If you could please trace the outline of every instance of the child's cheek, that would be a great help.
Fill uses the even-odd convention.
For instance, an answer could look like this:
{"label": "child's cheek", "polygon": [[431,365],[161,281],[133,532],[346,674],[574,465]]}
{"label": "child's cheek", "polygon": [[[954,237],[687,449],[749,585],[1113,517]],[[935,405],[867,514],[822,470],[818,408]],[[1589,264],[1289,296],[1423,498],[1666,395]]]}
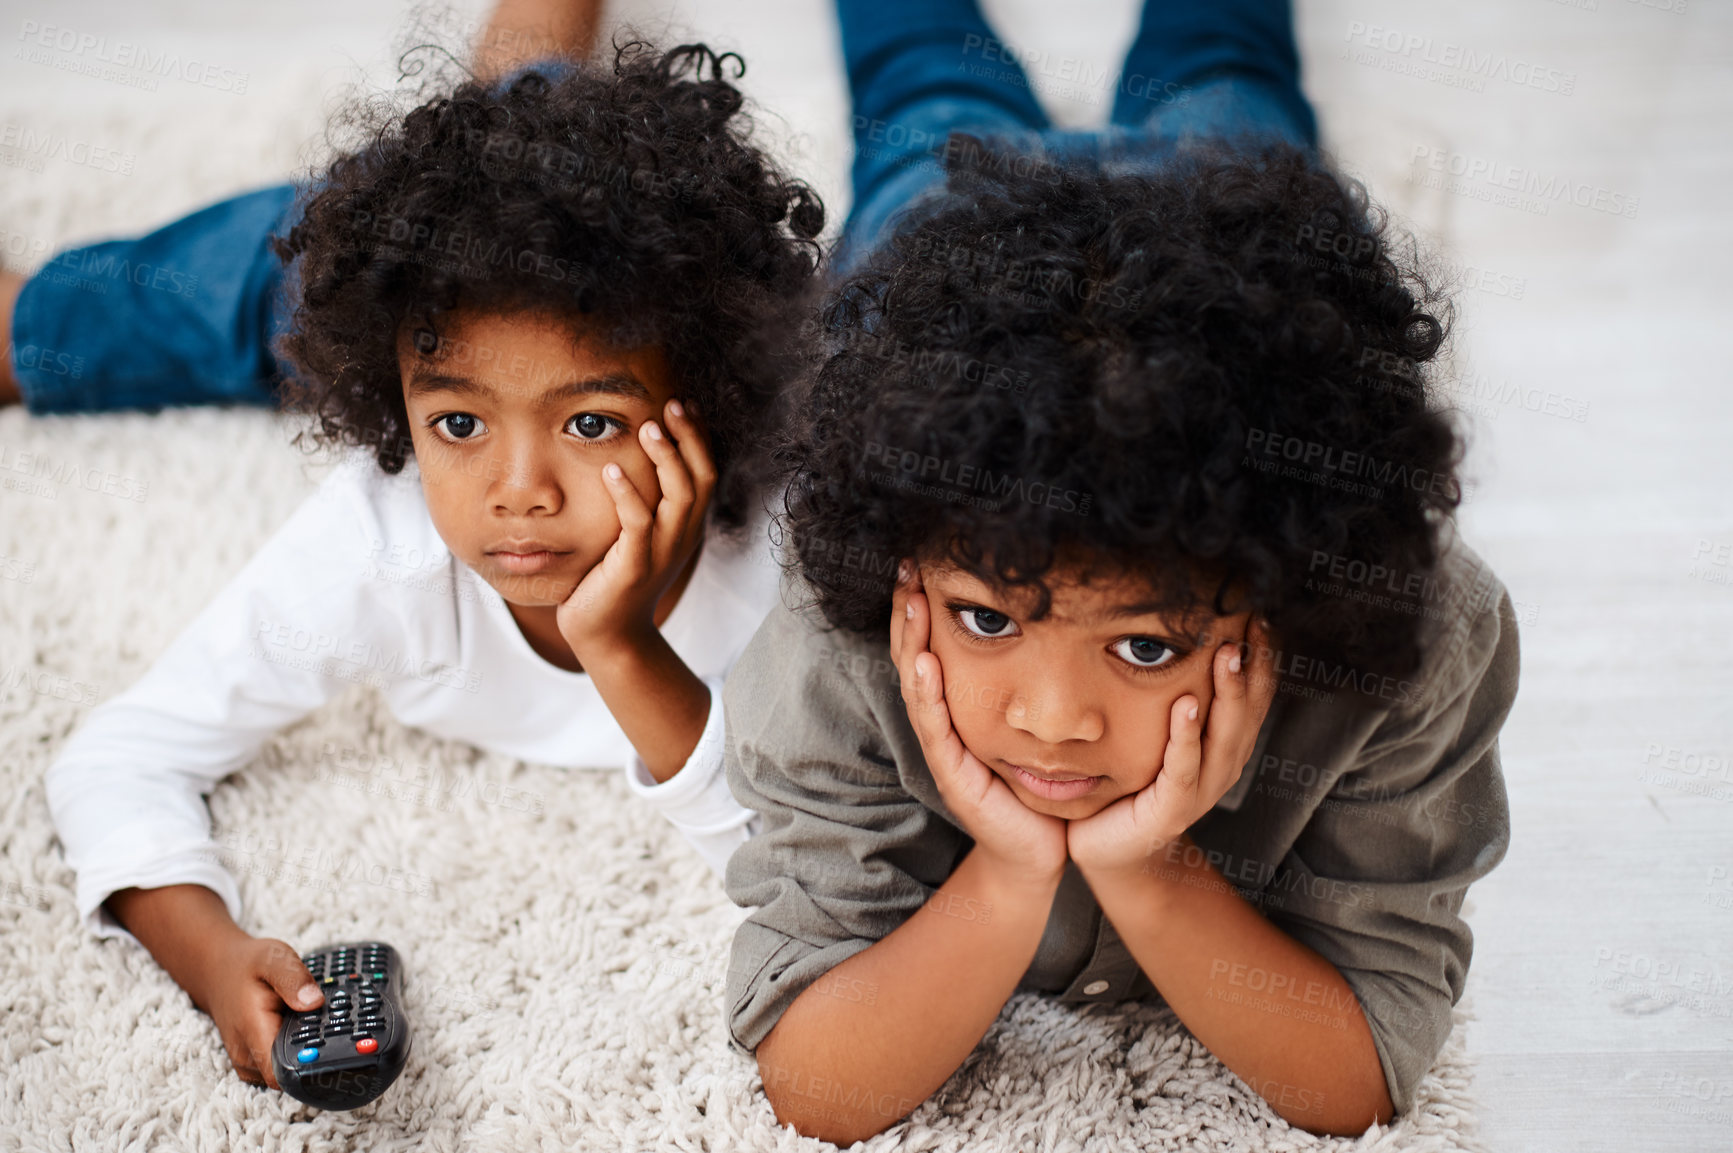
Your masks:
{"label": "child's cheek", "polygon": [[979,759],[988,760],[998,755],[994,750],[996,743],[995,732],[1002,717],[983,708],[972,693],[957,691],[964,687],[947,685],[946,697],[953,727],[962,743]]}
{"label": "child's cheek", "polygon": [[1131,795],[1141,791],[1154,781],[1162,768],[1167,746],[1169,727],[1164,716],[1132,742],[1119,742],[1122,746],[1111,759],[1111,763],[1127,767],[1113,775],[1121,795]]}
{"label": "child's cheek", "polygon": [[647,506],[654,511],[662,496],[655,464],[644,451],[641,445],[634,441],[625,450],[613,458],[625,472],[636,490],[643,498]]}
{"label": "child's cheek", "polygon": [[480,560],[482,546],[476,540],[476,529],[463,514],[464,503],[454,485],[440,475],[422,472],[421,477],[424,499],[436,531],[449,550],[467,565],[475,566]]}
{"label": "child's cheek", "polygon": [[959,739],[979,757],[996,756],[990,751],[996,743],[995,735],[1003,720],[1006,705],[1011,698],[1011,690],[983,680],[977,673],[968,651],[944,634],[936,634],[929,642],[929,649],[940,661],[947,707]]}

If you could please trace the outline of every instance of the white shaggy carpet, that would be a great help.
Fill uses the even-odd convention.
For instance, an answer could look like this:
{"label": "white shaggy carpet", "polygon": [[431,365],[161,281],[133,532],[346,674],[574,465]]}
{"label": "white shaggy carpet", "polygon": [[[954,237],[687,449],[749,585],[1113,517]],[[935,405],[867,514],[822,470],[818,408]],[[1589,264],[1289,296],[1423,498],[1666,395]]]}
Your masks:
{"label": "white shaggy carpet", "polygon": [[[720,1004],[730,932],[740,916],[701,861],[650,812],[634,807],[617,777],[514,763],[398,726],[372,691],[361,688],[280,737],[211,798],[216,828],[246,900],[245,928],[307,947],[342,938],[381,937],[404,951],[415,1048],[405,1075],[379,1102],[353,1113],[321,1113],[237,1080],[211,1023],[137,945],[91,939],[74,919],[71,874],[61,861],[40,785],[46,766],[91,704],[125,688],[310,489],[319,469],[288,446],[288,425],[252,410],[33,420],[14,409],[0,413],[0,919],[0,1150],[795,1150],[825,1147],[778,1128],[750,1062],[728,1049]],[[1019,996],[972,1060],[908,1121],[866,1144],[872,1150],[1479,1150],[1459,1029],[1407,1118],[1356,1140],[1321,1140],[1285,1125],[1165,1012],[1137,1006],[1075,1008]],[[152,223],[207,198],[288,170],[319,120],[319,76],[242,103],[201,105],[195,139],[165,103],[26,108],[32,126],[69,131],[136,151],[138,174],[123,181],[55,162],[0,182],[0,229],[51,244]]]}

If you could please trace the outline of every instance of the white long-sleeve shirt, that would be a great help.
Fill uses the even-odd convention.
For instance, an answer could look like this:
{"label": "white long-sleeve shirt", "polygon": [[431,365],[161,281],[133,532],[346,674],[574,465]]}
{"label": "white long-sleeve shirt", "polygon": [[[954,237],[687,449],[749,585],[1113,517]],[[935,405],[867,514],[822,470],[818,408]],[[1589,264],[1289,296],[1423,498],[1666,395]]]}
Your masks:
{"label": "white long-sleeve shirt", "polygon": [[732,850],[748,837],[751,813],[732,799],[722,773],[722,681],[778,595],[778,571],[763,531],[737,543],[711,532],[691,578],[661,630],[671,647],[712,690],[706,728],[690,759],[670,781],[655,785],[588,676],[559,669],[534,653],[499,594],[451,553],[434,528],[413,465],[394,478],[363,458],[340,466],[131,688],[93,710],[47,772],[47,797],[69,863],[77,872],[77,907],[88,925],[101,936],[125,935],[101,905],[117,889],[191,883],[209,886],[238,918],[239,889],[218,859],[205,798],[221,778],[247,764],[268,738],[358,682],[380,688],[394,716],[407,725],[523,760],[575,768],[624,768],[633,793],[660,810],[720,875]]}

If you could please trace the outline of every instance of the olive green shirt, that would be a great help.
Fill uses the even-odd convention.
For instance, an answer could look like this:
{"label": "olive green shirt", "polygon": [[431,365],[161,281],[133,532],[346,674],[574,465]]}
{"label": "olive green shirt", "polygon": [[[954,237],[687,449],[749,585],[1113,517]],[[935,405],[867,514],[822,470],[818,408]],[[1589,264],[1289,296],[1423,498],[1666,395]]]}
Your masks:
{"label": "olive green shirt", "polygon": [[[1195,847],[1171,846],[1169,855],[1200,854],[1278,927],[1337,966],[1366,1014],[1396,1110],[1404,1112],[1448,1035],[1471,957],[1472,936],[1460,913],[1466,888],[1500,862],[1508,844],[1508,812],[1496,737],[1516,695],[1518,637],[1511,603],[1499,581],[1472,551],[1458,543],[1423,590],[1399,589],[1424,616],[1425,657],[1417,674],[1399,681],[1288,652],[1277,656],[1282,686],[1237,783],[1188,831]],[[734,938],[726,992],[730,1037],[743,1051],[753,1051],[792,1002],[827,971],[888,935],[923,905],[973,845],[942,801],[905,712],[887,643],[828,627],[814,608],[773,608],[724,687],[727,780],[738,801],[760,813],[758,834],[734,853],[726,873],[726,892],[752,912]],[[1022,987],[1081,1002],[1141,998],[1155,992],[1074,867],[1068,867]],[[1329,1012],[1319,989],[1279,989],[1260,969],[1216,973],[1224,986],[1284,1013]]]}

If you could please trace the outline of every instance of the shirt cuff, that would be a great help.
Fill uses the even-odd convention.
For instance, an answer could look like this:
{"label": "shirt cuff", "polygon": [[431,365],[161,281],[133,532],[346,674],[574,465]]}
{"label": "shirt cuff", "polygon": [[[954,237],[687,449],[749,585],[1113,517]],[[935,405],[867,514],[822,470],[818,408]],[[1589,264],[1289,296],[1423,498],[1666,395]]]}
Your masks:
{"label": "shirt cuff", "polygon": [[223,900],[231,918],[239,924],[242,908],[238,887],[232,875],[219,864],[210,850],[194,850],[145,864],[98,872],[80,870],[77,876],[76,903],[81,921],[99,938],[117,937],[136,940],[104,907],[104,902],[115,892],[129,888],[155,889],[178,884],[197,884],[214,891]]}
{"label": "shirt cuff", "polygon": [[711,696],[705,727],[694,749],[679,771],[665,782],[656,783],[641,758],[634,753],[626,767],[626,783],[633,794],[659,811],[703,857],[718,877],[723,876],[729,856],[752,835],[749,826],[756,814],[739,803],[729,790],[723,769],[724,725],[720,677],[703,678]]}

